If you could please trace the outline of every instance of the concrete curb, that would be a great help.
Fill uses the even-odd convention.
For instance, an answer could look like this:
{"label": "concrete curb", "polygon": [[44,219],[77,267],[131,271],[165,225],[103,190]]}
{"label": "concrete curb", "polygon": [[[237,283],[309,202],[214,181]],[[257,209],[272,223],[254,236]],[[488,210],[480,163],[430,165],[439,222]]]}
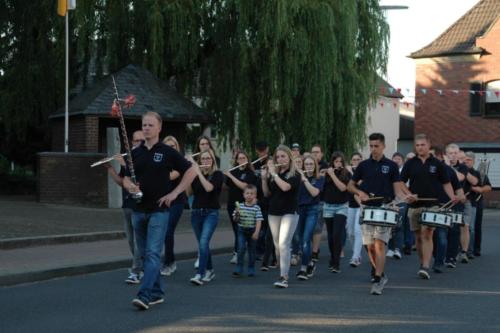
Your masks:
{"label": "concrete curb", "polygon": [[[7,275],[0,276],[0,286],[10,286],[47,280],[64,277],[114,270],[130,267],[131,261],[130,257],[106,262],[84,264],[53,268],[39,271],[29,271]],[[189,251],[191,252],[180,253],[176,254],[177,260],[181,260],[194,259],[197,255],[197,251]],[[211,250],[212,255],[232,253],[233,249],[231,245],[228,247],[224,247],[212,249]]]}
{"label": "concrete curb", "polygon": [[15,238],[0,240],[0,249],[5,250],[39,246],[63,244],[83,242],[90,242],[108,240],[116,240],[125,238],[125,231],[111,231],[109,232],[97,232],[73,234],[59,235],[47,236],[31,237]]}

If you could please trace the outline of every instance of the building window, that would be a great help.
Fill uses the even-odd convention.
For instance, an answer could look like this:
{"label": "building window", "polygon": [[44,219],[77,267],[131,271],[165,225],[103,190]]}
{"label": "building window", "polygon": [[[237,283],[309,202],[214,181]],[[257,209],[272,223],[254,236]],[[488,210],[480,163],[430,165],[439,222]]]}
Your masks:
{"label": "building window", "polygon": [[500,116],[500,79],[495,81],[491,81],[485,84],[485,89],[486,93],[485,100],[485,107],[484,112],[485,116]]}
{"label": "building window", "polygon": [[470,116],[482,116],[483,112],[483,101],[482,96],[478,93],[482,90],[483,86],[484,85],[480,82],[472,82],[470,85],[470,92],[474,91],[476,93],[471,94],[470,97]]}

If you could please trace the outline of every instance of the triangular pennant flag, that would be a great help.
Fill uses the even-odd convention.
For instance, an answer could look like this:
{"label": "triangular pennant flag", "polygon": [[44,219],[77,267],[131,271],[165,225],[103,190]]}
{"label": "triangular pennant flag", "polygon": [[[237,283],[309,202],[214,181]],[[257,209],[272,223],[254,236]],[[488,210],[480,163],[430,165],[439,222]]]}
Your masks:
{"label": "triangular pennant flag", "polygon": [[393,107],[396,108],[397,107],[397,103],[395,102],[393,102]]}
{"label": "triangular pennant flag", "polygon": [[392,94],[394,92],[394,88],[390,87],[388,89],[390,94]]}
{"label": "triangular pennant flag", "polygon": [[491,96],[491,91],[487,91],[485,92],[488,98],[489,97]]}
{"label": "triangular pennant flag", "polygon": [[406,91],[409,96],[410,93],[410,89],[408,88],[406,88]]}
{"label": "triangular pennant flag", "polygon": [[483,96],[484,95],[484,91],[477,91],[480,96]]}
{"label": "triangular pennant flag", "polygon": [[474,95],[476,91],[472,90],[469,90],[470,94],[473,94]]}
{"label": "triangular pennant flag", "polygon": [[383,107],[384,106],[384,102],[380,102],[380,106]]}
{"label": "triangular pennant flag", "polygon": [[406,102],[404,103],[406,108],[409,108],[409,102]]}
{"label": "triangular pennant flag", "polygon": [[495,91],[495,94],[497,98],[500,97],[500,91]]}
{"label": "triangular pennant flag", "polygon": [[443,90],[439,89],[436,90],[436,91],[439,95],[443,95]]}
{"label": "triangular pennant flag", "polygon": [[427,89],[421,89],[421,91],[424,95],[425,94],[427,93]]}
{"label": "triangular pennant flag", "polygon": [[385,94],[386,88],[384,87],[380,87],[380,94],[383,95]]}
{"label": "triangular pennant flag", "polygon": [[399,93],[401,93],[401,88],[398,88],[397,91]]}
{"label": "triangular pennant flag", "polygon": [[453,90],[453,93],[457,95],[459,94],[459,90]]}

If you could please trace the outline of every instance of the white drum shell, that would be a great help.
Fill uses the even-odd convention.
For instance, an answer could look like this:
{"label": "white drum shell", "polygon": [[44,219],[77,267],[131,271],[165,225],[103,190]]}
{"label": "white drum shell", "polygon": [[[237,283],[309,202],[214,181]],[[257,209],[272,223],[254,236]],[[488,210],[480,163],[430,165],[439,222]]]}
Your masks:
{"label": "white drum shell", "polygon": [[398,212],[390,209],[379,207],[363,207],[362,223],[364,224],[378,226],[392,227],[396,227],[399,219],[399,215]]}
{"label": "white drum shell", "polygon": [[452,220],[452,216],[449,214],[443,212],[429,211],[423,211],[421,215],[420,224],[429,226],[434,227],[443,227],[447,228],[451,227]]}

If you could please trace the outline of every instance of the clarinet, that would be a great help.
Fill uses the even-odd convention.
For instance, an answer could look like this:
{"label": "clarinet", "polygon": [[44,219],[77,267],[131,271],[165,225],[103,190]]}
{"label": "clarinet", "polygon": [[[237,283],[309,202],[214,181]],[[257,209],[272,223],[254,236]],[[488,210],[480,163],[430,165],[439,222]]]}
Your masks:
{"label": "clarinet", "polygon": [[[135,101],[135,97],[131,96],[124,100],[120,99],[119,96],[114,76],[112,76],[113,86],[114,84],[115,98],[112,109],[114,115],[115,114],[119,117],[121,133],[125,148],[127,156],[126,162],[130,172],[131,177],[130,177],[133,184],[137,186],[137,182],[133,163],[132,156],[127,133],[125,125],[124,118],[122,113],[121,102],[125,101],[126,105],[130,107]],[[139,192],[131,194],[131,197],[137,201],[135,202],[140,202],[144,194],[140,191]]]}

